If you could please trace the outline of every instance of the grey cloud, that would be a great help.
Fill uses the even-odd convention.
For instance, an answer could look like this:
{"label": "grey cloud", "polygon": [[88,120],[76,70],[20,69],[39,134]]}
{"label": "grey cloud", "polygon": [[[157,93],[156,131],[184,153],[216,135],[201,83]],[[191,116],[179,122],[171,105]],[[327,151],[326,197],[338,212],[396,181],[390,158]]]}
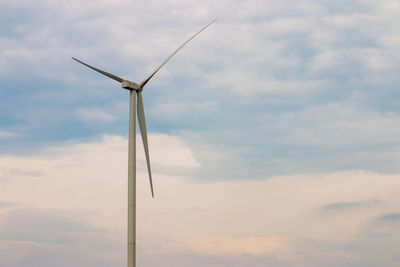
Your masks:
{"label": "grey cloud", "polygon": [[14,168],[10,170],[9,173],[13,175],[18,175],[26,177],[38,177],[42,175],[43,173],[41,171],[31,170],[26,170]]}
{"label": "grey cloud", "polygon": [[0,209],[5,208],[13,208],[21,205],[21,203],[16,202],[0,201]]}
{"label": "grey cloud", "polygon": [[379,220],[383,221],[392,222],[400,222],[400,213],[389,213],[391,214],[387,214],[380,217]]}
{"label": "grey cloud", "polygon": [[8,181],[16,176],[26,178],[33,178],[40,177],[43,173],[40,171],[27,169],[15,168],[8,169],[2,168],[0,168],[0,169],[2,172],[0,177],[0,181]]}
{"label": "grey cloud", "polygon": [[232,267],[230,266],[244,267],[248,266],[257,267],[273,266],[280,267],[299,266],[294,263],[265,255],[256,256],[243,254],[244,255],[209,255],[192,253],[188,252],[179,254],[178,253],[160,254],[149,254],[139,259],[138,264],[139,265],[151,267],[162,266],[168,263],[168,266],[180,266],[184,267],[188,266],[195,267]]}
{"label": "grey cloud", "polygon": [[2,218],[0,225],[0,234],[2,240],[13,241],[25,241],[41,243],[60,243],[68,241],[71,237],[68,235],[80,232],[89,232],[94,231],[88,226],[87,222],[74,219],[62,214],[61,212],[36,209],[21,208],[23,209],[16,209],[9,212],[4,216]]}
{"label": "grey cloud", "polygon": [[0,265],[9,267],[16,266],[99,266],[111,266],[122,265],[123,261],[123,254],[121,250],[123,242],[123,236],[116,236],[92,225],[88,221],[88,217],[81,212],[76,212],[61,210],[51,210],[23,207],[19,207],[8,212],[0,219]]}
{"label": "grey cloud", "polygon": [[358,202],[338,202],[329,204],[322,207],[323,210],[331,211],[350,210],[358,208],[374,206],[380,203],[380,201],[378,200],[368,200],[370,201]]}
{"label": "grey cloud", "polygon": [[[302,248],[303,254],[307,259],[305,266],[351,266],[398,266],[400,262],[399,255],[400,251],[397,245],[400,240],[400,236],[397,230],[399,226],[398,214],[392,214],[395,219],[395,223],[388,224],[381,216],[378,220],[372,219],[357,231],[354,236],[346,240],[326,240],[320,239],[297,240],[297,245]],[[386,215],[390,218],[392,215]]]}

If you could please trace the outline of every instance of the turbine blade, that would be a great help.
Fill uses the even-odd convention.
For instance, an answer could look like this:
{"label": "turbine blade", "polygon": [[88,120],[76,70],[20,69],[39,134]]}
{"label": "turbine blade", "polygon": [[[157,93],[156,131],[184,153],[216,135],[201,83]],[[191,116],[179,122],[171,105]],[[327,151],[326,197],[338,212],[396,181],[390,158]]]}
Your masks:
{"label": "turbine blade", "polygon": [[98,72],[110,78],[119,82],[123,82],[121,81],[125,80],[119,77],[104,71],[89,65],[73,57],[71,58],[78,62]]}
{"label": "turbine blade", "polygon": [[137,99],[137,112],[139,125],[145,153],[147,166],[149,177],[150,184],[152,197],[154,198],[154,194],[153,187],[151,171],[149,153],[147,135],[145,117],[144,111],[143,100],[141,91],[138,91],[137,94],[138,98]]}
{"label": "turbine blade", "polygon": [[164,65],[183,47],[191,40],[201,32],[217,20],[218,19],[215,19],[209,23],[204,27],[197,32],[187,40],[177,49],[158,67],[144,80],[140,83],[140,87],[144,87],[147,83],[157,72],[160,68]]}

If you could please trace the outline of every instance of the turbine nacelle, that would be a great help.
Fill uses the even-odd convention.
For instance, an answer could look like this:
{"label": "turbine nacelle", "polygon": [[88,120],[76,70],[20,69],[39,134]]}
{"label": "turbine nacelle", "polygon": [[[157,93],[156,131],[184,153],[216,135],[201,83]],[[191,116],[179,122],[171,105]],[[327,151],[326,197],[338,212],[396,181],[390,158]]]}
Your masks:
{"label": "turbine nacelle", "polygon": [[132,82],[128,80],[123,80],[121,83],[122,88],[129,90],[141,91],[142,89],[139,85],[134,82]]}

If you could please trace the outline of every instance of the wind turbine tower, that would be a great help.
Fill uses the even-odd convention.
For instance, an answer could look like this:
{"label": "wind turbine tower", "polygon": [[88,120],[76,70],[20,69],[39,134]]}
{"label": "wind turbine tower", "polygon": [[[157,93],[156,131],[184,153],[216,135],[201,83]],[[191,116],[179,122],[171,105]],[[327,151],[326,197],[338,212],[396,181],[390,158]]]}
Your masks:
{"label": "wind turbine tower", "polygon": [[148,172],[152,197],[154,197],[154,193],[152,179],[149,154],[147,133],[146,126],[143,102],[142,91],[144,87],[155,74],[183,47],[191,40],[217,20],[215,19],[201,29],[187,40],[179,47],[161,64],[146,78],[141,83],[136,83],[119,77],[87,64],[73,57],[74,60],[120,83],[123,89],[129,90],[130,96],[129,121],[129,137],[128,160],[128,267],[136,267],[136,111],[137,113],[138,121],[145,152],[147,168]]}

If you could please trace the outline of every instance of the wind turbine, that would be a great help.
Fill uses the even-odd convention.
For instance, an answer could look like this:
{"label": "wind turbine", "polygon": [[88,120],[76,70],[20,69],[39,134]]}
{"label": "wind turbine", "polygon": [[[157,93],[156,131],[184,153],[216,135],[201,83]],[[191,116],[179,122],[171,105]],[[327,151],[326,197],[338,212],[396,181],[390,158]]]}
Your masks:
{"label": "wind turbine", "polygon": [[216,21],[216,19],[214,19],[188,39],[179,47],[160,65],[146,78],[140,84],[127,80],[123,79],[117,76],[94,67],[83,62],[73,57],[72,59],[116,81],[121,83],[121,87],[130,91],[129,127],[128,169],[128,267],[136,267],[136,111],[137,109],[138,122],[144,147],[152,197],[154,198],[154,194],[151,171],[146,126],[143,102],[142,91],[144,87],[155,74],[183,47],[191,40],[210,25]]}

